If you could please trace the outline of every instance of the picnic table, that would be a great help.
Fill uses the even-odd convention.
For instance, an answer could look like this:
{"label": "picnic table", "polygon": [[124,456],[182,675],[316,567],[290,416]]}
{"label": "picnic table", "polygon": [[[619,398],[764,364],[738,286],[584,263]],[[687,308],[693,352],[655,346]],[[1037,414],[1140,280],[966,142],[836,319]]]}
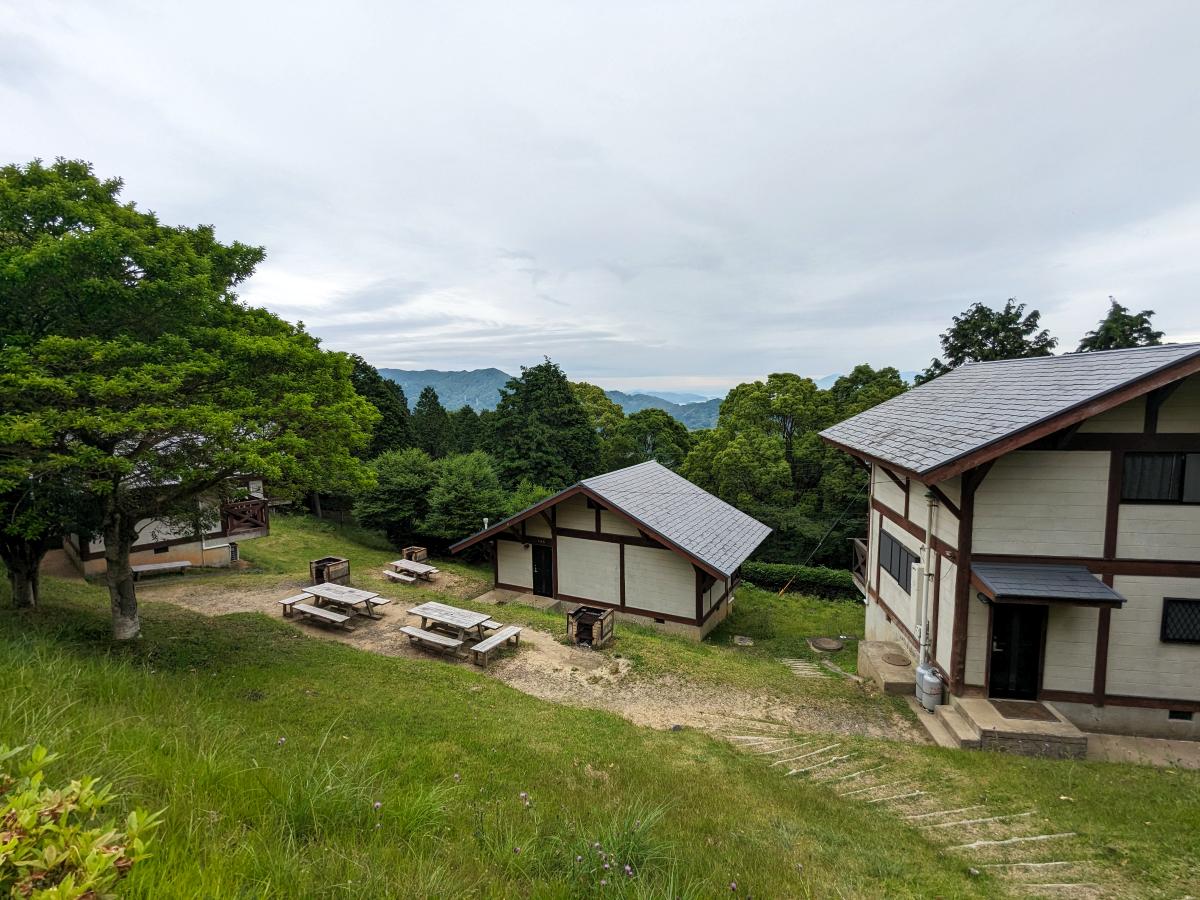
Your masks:
{"label": "picnic table", "polygon": [[334,583],[319,583],[304,588],[305,593],[312,595],[325,603],[360,613],[359,607],[363,607],[361,613],[376,620],[381,617],[374,612],[374,607],[391,601],[379,601],[380,594],[373,592]]}
{"label": "picnic table", "polygon": [[171,562],[150,563],[131,566],[132,576],[135,581],[145,574],[160,574],[172,572],[183,572],[192,566],[189,561],[169,561]]}
{"label": "picnic table", "polygon": [[435,623],[443,629],[455,634],[460,641],[465,640],[469,632],[474,631],[478,638],[482,639],[485,623],[490,622],[490,614],[472,612],[436,602],[426,602],[410,609],[409,614],[421,617],[421,629],[425,630],[430,622]]}
{"label": "picnic table", "polygon": [[392,568],[398,572],[409,574],[427,580],[432,580],[432,576],[439,573],[439,569],[433,566],[428,564],[407,559],[399,559],[388,563]]}

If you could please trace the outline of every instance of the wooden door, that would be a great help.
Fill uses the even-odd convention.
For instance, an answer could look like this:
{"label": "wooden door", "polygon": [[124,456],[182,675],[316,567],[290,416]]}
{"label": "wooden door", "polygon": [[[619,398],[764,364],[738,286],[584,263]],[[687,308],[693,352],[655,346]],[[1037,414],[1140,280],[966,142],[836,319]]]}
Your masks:
{"label": "wooden door", "polygon": [[1031,700],[1037,699],[1041,676],[1043,640],[1047,616],[1047,607],[1043,606],[999,603],[994,605],[992,612],[992,637],[989,666],[989,697]]}

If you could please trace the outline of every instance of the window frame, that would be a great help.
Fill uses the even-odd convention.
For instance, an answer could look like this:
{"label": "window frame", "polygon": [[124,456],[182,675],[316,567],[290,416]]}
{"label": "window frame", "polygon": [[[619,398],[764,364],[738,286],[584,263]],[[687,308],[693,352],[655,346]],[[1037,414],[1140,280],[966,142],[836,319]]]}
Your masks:
{"label": "window frame", "polygon": [[[881,524],[878,560],[881,570],[887,573],[900,588],[907,594],[911,595],[911,577],[912,565],[920,561],[919,555],[910,550],[885,528]],[[885,551],[889,546],[888,542],[896,548],[901,556],[899,570],[899,574],[892,571],[889,562],[885,562]],[[906,557],[908,564],[903,564]]]}
{"label": "window frame", "polygon": [[[1187,487],[1189,458],[1193,457],[1200,465],[1200,452],[1188,451],[1130,451],[1125,453],[1122,461],[1120,504],[1151,505],[1171,505],[1194,506],[1200,505],[1200,499],[1191,500],[1185,498]],[[1147,457],[1176,457],[1180,459],[1180,465],[1178,497],[1153,499],[1127,497],[1126,492],[1129,483],[1128,466],[1131,459]]]}
{"label": "window frame", "polygon": [[1167,633],[1168,617],[1168,607],[1174,603],[1192,605],[1200,608],[1200,598],[1164,597],[1163,601],[1160,628],[1160,641],[1169,644],[1200,645],[1200,636],[1189,638],[1169,637]]}

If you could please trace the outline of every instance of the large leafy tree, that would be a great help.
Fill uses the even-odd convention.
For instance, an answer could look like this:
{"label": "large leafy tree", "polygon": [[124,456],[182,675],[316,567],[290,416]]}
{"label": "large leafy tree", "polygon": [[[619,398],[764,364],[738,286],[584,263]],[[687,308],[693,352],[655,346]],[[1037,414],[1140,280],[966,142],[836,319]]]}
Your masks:
{"label": "large leafy tree", "polygon": [[548,359],[537,366],[522,369],[522,376],[510,380],[502,391],[492,424],[491,444],[504,482],[511,486],[524,480],[553,489],[559,489],[597,473],[600,465],[600,440],[591,420],[560,367]]}
{"label": "large leafy tree", "polygon": [[355,520],[361,525],[383,531],[394,546],[401,546],[408,538],[418,534],[429,509],[429,495],[438,477],[438,466],[424,450],[412,447],[382,454],[371,463],[374,478],[371,484],[357,494],[353,509]]}
{"label": "large leafy tree", "polygon": [[437,462],[438,477],[429,495],[429,506],[423,529],[425,534],[447,540],[456,540],[481,529],[485,518],[493,523],[506,515],[507,499],[502,489],[490,456],[480,451],[468,454],[449,456]]}
{"label": "large leafy tree", "polygon": [[5,410],[5,473],[9,481],[24,468],[32,474],[50,454],[86,486],[80,503],[94,503],[104,544],[115,638],[134,638],[141,629],[128,554],[144,521],[153,517],[200,525],[235,474],[252,473],[271,482],[279,492],[298,491],[314,483],[354,485],[363,476],[354,454],[364,446],[378,413],[353,390],[349,358],[321,351],[315,338],[266,311],[241,305],[233,291],[263,256],[260,248],[216,242],[212,229],[164,226],[153,214],[119,201],[121,182],[97,180],[87,163],[61,162],[0,169],[0,308],[3,312],[0,352],[0,409]]}
{"label": "large leafy tree", "polygon": [[464,405],[456,411],[449,413],[448,419],[449,431],[449,448],[451,453],[462,454],[470,453],[482,447],[484,442],[484,432],[480,416],[470,405]]}
{"label": "large leafy tree", "polygon": [[356,392],[374,406],[380,415],[365,455],[372,460],[385,452],[400,450],[411,445],[407,399],[401,386],[392,380],[384,378],[375,367],[354,353],[350,357],[353,365],[351,379]]}
{"label": "large leafy tree", "polygon": [[691,448],[692,442],[690,434],[685,426],[665,411],[650,407],[632,414],[619,425],[612,440],[607,443],[605,457],[606,468],[616,468],[653,460],[672,469],[679,469]]}
{"label": "large leafy tree", "polygon": [[1010,298],[1000,310],[993,309],[979,302],[973,304],[961,314],[953,317],[953,325],[940,336],[943,359],[933,359],[929,367],[918,377],[918,383],[924,383],[968,362],[986,361],[1051,355],[1059,342],[1040,326],[1040,311],[1034,310],[1025,313],[1026,305]]}
{"label": "large leafy tree", "polygon": [[442,405],[435,389],[431,386],[427,386],[422,389],[410,418],[410,428],[414,445],[436,459],[446,455],[451,450],[452,436],[449,415]]}
{"label": "large leafy tree", "polygon": [[1151,320],[1154,314],[1154,310],[1144,310],[1138,313],[1131,313],[1129,309],[1118,303],[1115,298],[1110,297],[1110,309],[1094,330],[1088,332],[1080,342],[1079,351],[1098,351],[1157,345],[1161,344],[1164,333],[1153,328]]}
{"label": "large leafy tree", "polygon": [[625,414],[621,406],[609,398],[600,386],[585,382],[573,382],[570,386],[573,393],[585,410],[589,420],[602,442],[613,437],[625,419]]}

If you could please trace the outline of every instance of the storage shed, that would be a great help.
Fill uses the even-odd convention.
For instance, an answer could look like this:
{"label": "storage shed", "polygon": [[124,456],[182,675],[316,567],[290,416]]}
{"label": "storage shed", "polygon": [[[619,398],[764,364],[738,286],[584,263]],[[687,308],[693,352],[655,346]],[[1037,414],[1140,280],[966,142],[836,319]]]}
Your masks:
{"label": "storage shed", "polygon": [[567,603],[612,608],[620,615],[700,639],[726,615],[739,579],[738,568],[770,533],[771,529],[656,462],[650,461],[585,480],[451,546],[454,553],[486,541],[492,544],[496,587],[554,598]]}

